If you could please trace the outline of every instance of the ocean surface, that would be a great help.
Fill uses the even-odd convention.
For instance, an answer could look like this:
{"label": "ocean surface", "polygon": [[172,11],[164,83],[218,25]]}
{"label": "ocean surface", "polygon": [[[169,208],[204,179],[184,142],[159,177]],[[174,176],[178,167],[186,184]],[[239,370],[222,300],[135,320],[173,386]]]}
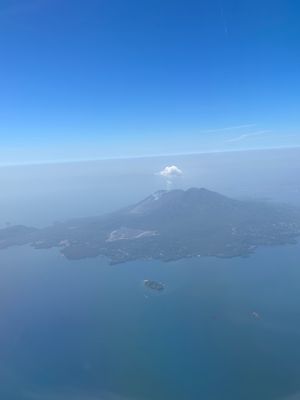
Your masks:
{"label": "ocean surface", "polygon": [[[195,258],[169,263],[142,261],[110,266],[104,257],[69,262],[56,250],[34,250],[28,246],[11,248],[0,252],[0,399],[7,400],[252,400],[300,400],[300,244],[284,246],[259,248],[252,257],[227,259]],[[68,165],[0,168],[0,224],[21,223],[38,226],[75,216],[96,215],[129,204],[162,187],[164,183],[155,173],[170,160],[158,159],[149,160],[130,160],[119,164],[103,162]],[[274,161],[269,172],[262,168],[266,159],[255,152],[247,161],[239,156],[220,159],[217,155],[179,158],[174,161],[185,171],[183,180],[175,184],[181,187],[203,186],[237,197],[251,197],[295,203],[299,201],[298,164],[283,168],[286,154],[265,154]],[[143,279],[163,281],[167,288],[159,294],[143,287]],[[257,174],[258,165],[253,163],[253,157],[261,159],[262,174]],[[219,164],[219,173],[210,167]]]}

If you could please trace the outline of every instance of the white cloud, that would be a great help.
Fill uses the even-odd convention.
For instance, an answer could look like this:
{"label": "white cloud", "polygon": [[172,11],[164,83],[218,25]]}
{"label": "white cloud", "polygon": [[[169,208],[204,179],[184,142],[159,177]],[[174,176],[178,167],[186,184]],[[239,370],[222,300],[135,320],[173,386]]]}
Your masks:
{"label": "white cloud", "polygon": [[250,128],[252,128],[256,126],[256,124],[245,124],[243,125],[239,125],[226,127],[215,129],[213,129],[202,131],[202,133],[208,133],[221,132],[235,130],[240,130]]}
{"label": "white cloud", "polygon": [[263,135],[272,132],[269,130],[261,130],[261,131],[246,133],[247,134],[243,134],[234,138],[228,139],[227,142],[237,142],[250,138]]}
{"label": "white cloud", "polygon": [[169,165],[171,166],[166,166],[163,170],[158,173],[158,175],[162,176],[165,180],[166,186],[166,190],[171,190],[175,182],[175,180],[183,175],[183,171],[181,169],[174,165]]}
{"label": "white cloud", "polygon": [[176,166],[174,165],[170,165],[172,166],[166,166],[163,170],[159,172],[159,176],[160,175],[164,177],[169,179],[175,177],[181,176],[183,175],[183,171]]}

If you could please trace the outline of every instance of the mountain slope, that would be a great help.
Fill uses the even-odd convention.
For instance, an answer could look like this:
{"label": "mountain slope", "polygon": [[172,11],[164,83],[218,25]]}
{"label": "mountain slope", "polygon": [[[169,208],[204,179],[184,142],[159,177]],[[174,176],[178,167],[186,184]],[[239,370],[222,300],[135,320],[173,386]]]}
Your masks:
{"label": "mountain slope", "polygon": [[192,188],[187,190],[158,191],[138,203],[107,215],[73,220],[61,223],[39,230],[20,226],[0,231],[0,247],[30,243],[36,248],[59,247],[62,253],[69,259],[75,259],[87,257],[94,257],[101,254],[106,256],[114,263],[138,259],[160,259],[165,261],[198,255],[207,256],[230,257],[250,254],[259,245],[275,245],[293,242],[300,232],[300,210],[288,206],[250,201],[239,201],[205,189]]}

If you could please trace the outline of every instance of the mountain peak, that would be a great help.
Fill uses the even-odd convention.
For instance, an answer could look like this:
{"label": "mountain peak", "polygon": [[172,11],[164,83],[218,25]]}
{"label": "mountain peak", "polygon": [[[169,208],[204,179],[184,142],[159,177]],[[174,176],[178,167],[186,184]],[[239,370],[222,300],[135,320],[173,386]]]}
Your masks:
{"label": "mountain peak", "polygon": [[233,201],[217,193],[204,188],[197,188],[193,187],[186,190],[181,189],[165,190],[160,190],[147,197],[143,200],[130,208],[130,214],[136,214],[143,215],[161,211],[167,212],[169,215],[174,210],[184,209],[188,208],[192,209],[196,209],[200,206],[210,205],[211,204],[222,201]]}

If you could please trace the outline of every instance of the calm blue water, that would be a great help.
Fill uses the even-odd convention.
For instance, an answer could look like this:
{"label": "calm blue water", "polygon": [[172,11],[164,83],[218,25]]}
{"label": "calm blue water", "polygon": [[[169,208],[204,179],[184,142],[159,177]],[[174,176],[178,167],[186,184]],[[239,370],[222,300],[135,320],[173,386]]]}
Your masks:
{"label": "calm blue water", "polygon": [[[252,257],[223,260],[212,258],[195,258],[172,263],[136,262],[111,267],[101,258],[71,262],[62,258],[56,250],[35,251],[29,247],[17,247],[0,252],[0,400],[11,400],[300,400],[300,245],[259,249]],[[184,176],[176,183],[178,187],[202,186],[236,197],[254,197],[300,204],[300,150],[210,155],[72,164],[0,168],[0,227],[7,222],[38,226],[73,217],[96,215],[128,205],[163,187],[165,183],[156,173],[169,163],[176,163],[184,172]],[[161,294],[148,292],[141,284],[144,279],[162,280],[168,288]]]}
{"label": "calm blue water", "polygon": [[[300,246],[288,246],[260,250],[252,257],[227,260],[200,258],[165,264],[158,262],[135,262],[110,267],[103,258],[72,262],[65,260],[55,251],[35,251],[26,247],[1,252],[0,283],[1,342],[0,365],[1,380],[0,397],[7,400],[52,399],[206,399],[257,399],[287,399],[300,389],[300,300]],[[168,284],[164,294],[149,293],[140,282],[146,278],[161,280]],[[259,313],[260,319],[253,318],[252,312]]]}

